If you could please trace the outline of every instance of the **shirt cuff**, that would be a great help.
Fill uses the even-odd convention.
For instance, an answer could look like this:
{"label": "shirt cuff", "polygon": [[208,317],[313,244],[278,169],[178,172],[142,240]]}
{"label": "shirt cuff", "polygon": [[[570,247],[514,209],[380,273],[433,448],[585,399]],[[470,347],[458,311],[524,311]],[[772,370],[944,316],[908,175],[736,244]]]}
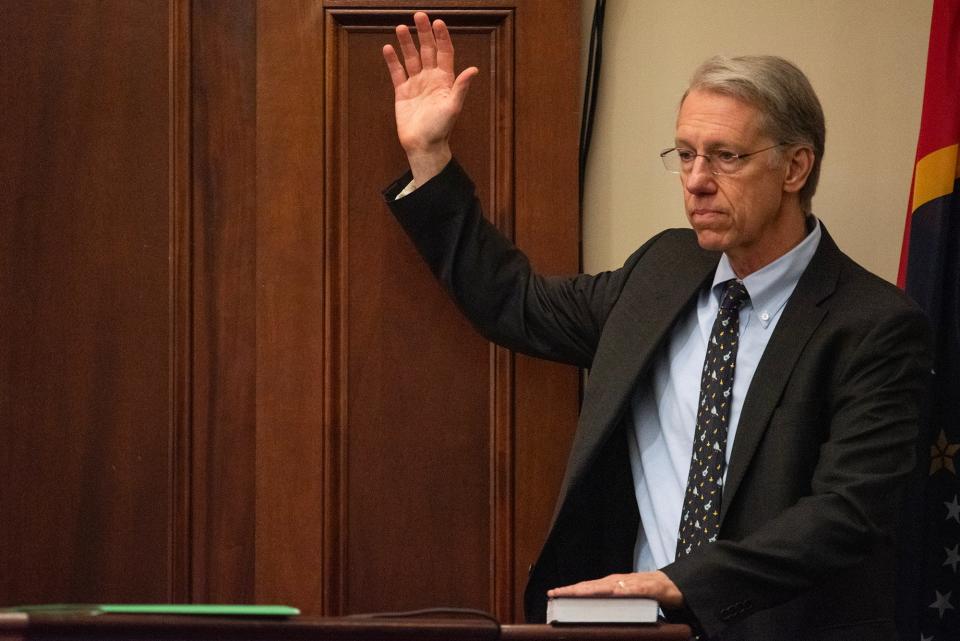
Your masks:
{"label": "shirt cuff", "polygon": [[418,187],[412,179],[396,196],[393,200],[399,200],[404,197],[414,192]]}

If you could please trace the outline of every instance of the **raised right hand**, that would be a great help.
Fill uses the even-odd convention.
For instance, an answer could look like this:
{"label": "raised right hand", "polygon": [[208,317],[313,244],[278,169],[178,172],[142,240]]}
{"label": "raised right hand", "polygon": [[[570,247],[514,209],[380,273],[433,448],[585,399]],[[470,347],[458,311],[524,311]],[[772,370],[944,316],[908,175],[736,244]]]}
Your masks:
{"label": "raised right hand", "polygon": [[416,185],[421,185],[441,171],[452,156],[449,145],[449,136],[460,113],[471,81],[478,73],[477,67],[469,67],[454,77],[454,48],[448,30],[442,20],[435,20],[432,25],[426,13],[417,11],[414,16],[420,48],[418,52],[408,27],[404,25],[396,26],[396,33],[403,59],[402,65],[393,46],[388,44],[383,47],[383,53],[395,91],[395,109],[398,137],[407,155]]}

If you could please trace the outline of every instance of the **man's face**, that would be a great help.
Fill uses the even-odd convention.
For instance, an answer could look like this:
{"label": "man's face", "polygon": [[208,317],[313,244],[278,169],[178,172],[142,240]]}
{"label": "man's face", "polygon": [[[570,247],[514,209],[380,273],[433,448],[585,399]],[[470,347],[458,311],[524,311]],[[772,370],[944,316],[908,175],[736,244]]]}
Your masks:
{"label": "man's face", "polygon": [[[778,160],[777,150],[771,149],[745,159],[745,164],[733,175],[714,175],[706,159],[697,157],[690,172],[681,174],[686,212],[690,224],[697,234],[699,244],[706,249],[726,252],[737,269],[737,262],[749,265],[750,272],[776,259],[796,243],[797,216],[784,216],[784,193],[785,163]],[[696,90],[688,94],[682,105],[677,119],[676,146],[693,150],[699,154],[713,154],[723,150],[744,155],[780,142],[763,135],[759,128],[761,116],[756,108],[735,98],[707,91]]]}

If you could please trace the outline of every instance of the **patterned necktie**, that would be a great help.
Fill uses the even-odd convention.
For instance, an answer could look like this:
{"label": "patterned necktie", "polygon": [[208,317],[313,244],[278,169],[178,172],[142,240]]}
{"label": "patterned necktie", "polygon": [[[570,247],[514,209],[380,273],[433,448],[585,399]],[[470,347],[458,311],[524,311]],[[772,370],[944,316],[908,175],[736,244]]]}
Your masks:
{"label": "patterned necktie", "polygon": [[691,461],[680,524],[676,554],[678,558],[691,552],[703,544],[716,540],[718,530],[728,426],[739,334],[739,309],[750,296],[741,281],[732,279],[726,282],[718,313],[708,342],[701,380],[698,410]]}

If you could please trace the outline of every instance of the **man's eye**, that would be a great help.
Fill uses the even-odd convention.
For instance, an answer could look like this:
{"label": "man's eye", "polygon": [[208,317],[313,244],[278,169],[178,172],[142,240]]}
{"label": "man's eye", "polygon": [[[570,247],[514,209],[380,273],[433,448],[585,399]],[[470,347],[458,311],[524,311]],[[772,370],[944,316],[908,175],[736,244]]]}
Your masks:
{"label": "man's eye", "polygon": [[714,155],[719,162],[729,163],[734,162],[738,159],[738,155],[733,152],[720,150],[722,151],[717,151]]}
{"label": "man's eye", "polygon": [[686,162],[691,162],[695,159],[696,155],[694,151],[687,149],[677,149],[677,154],[681,161]]}

